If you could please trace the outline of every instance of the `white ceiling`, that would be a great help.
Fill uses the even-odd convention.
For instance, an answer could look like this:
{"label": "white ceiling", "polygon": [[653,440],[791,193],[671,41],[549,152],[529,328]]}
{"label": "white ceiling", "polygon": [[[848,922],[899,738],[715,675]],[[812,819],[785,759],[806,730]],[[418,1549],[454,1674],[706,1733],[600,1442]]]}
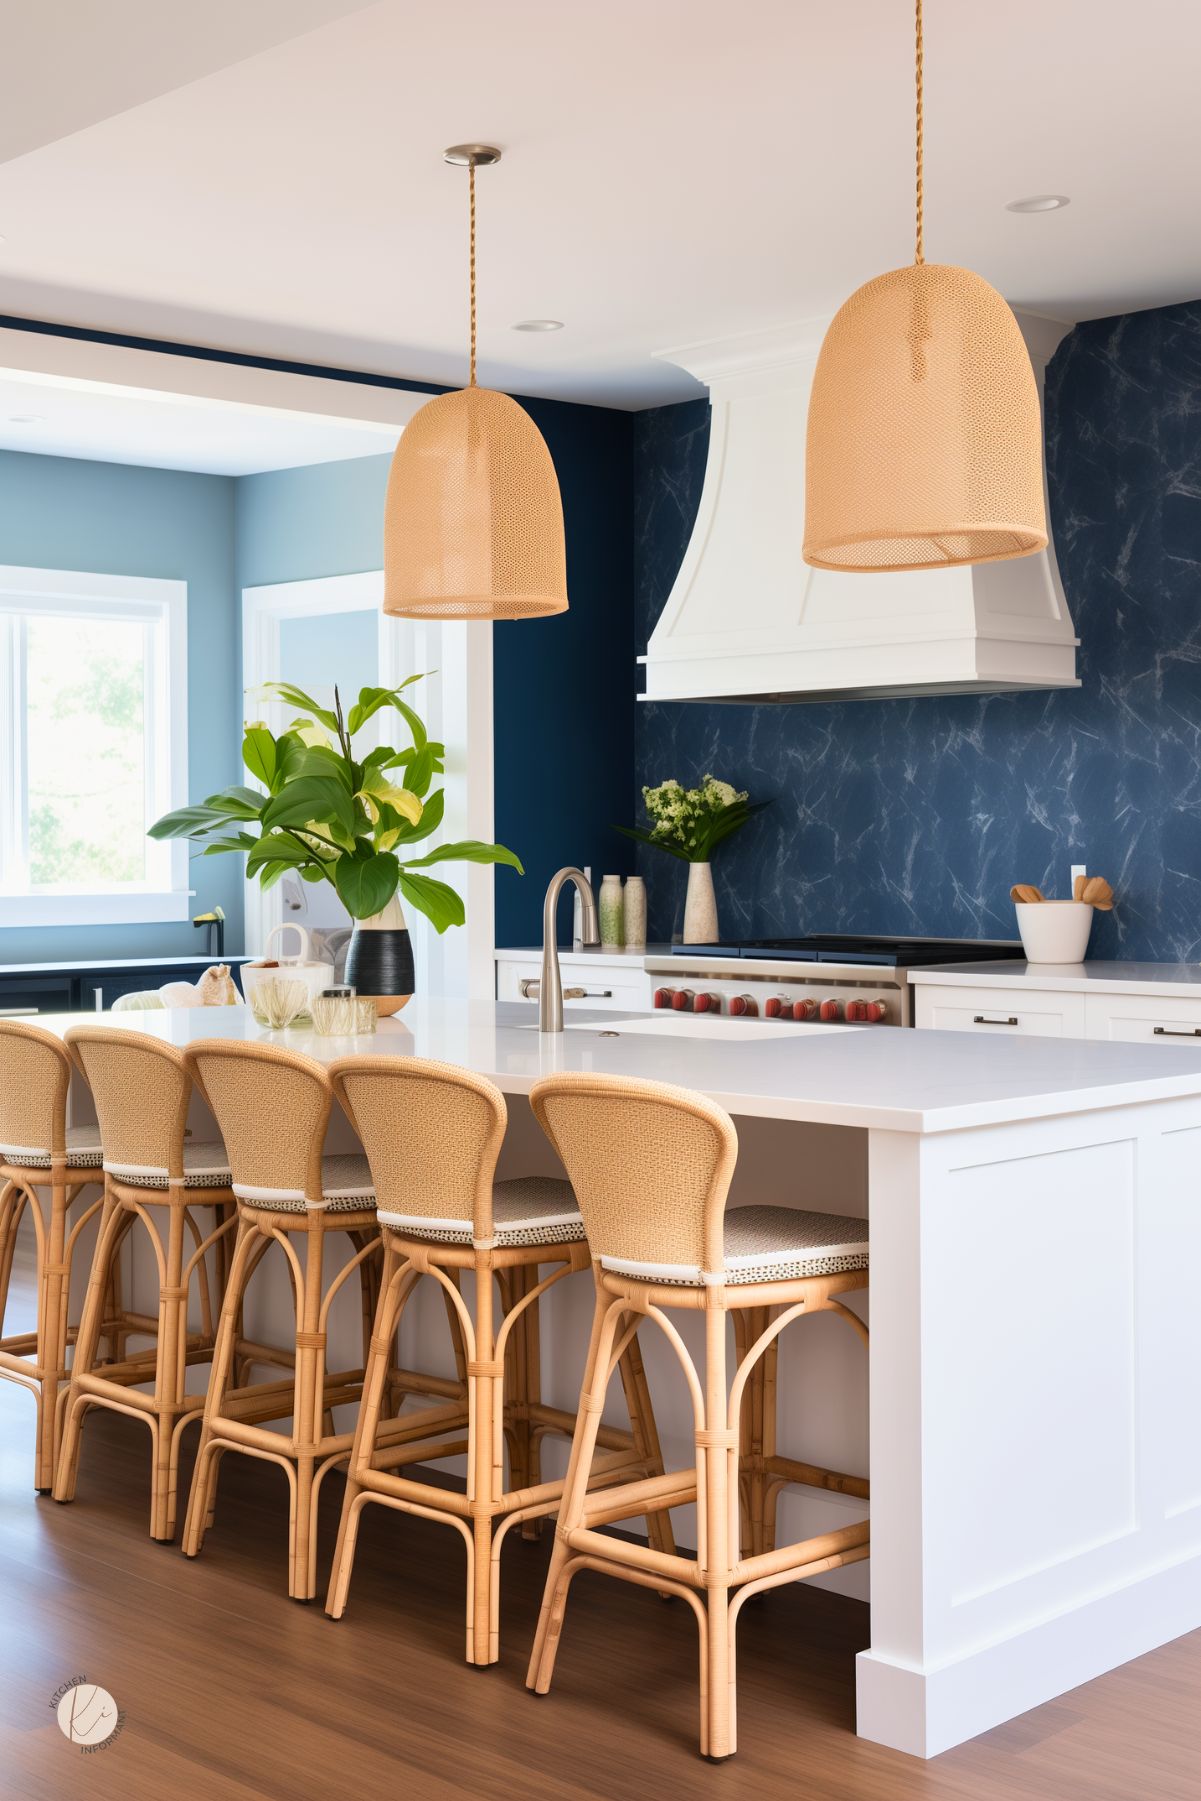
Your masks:
{"label": "white ceiling", "polygon": [[339,421],[270,408],[37,376],[0,369],[0,449],[235,476],[392,452],[399,434],[395,425]]}
{"label": "white ceiling", "polygon": [[[464,379],[465,174],[441,163],[444,144],[477,137],[503,146],[504,163],[479,175],[481,380],[522,392],[636,407],[697,392],[691,378],[652,359],[656,349],[829,313],[856,284],[912,255],[912,14],[909,0],[607,0],[600,6],[554,0],[458,0],[454,6],[393,0],[362,8],[300,0],[207,0],[204,9],[163,7],[162,0],[3,0],[33,43],[22,60],[20,145],[43,117],[56,135],[0,168],[0,312],[451,383]],[[973,266],[1021,306],[1067,320],[1201,296],[1200,6],[1193,0],[1005,0],[927,0],[927,256]],[[1062,212],[1015,216],[1005,202],[1048,190],[1072,196]],[[566,320],[561,333],[514,334],[512,323],[536,315]],[[119,14],[127,28],[77,36],[70,23]]]}

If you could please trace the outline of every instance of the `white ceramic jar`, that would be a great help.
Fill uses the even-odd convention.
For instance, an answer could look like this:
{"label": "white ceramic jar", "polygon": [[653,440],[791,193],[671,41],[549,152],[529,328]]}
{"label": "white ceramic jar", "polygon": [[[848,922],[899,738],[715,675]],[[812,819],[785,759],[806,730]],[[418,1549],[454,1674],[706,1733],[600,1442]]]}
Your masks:
{"label": "white ceramic jar", "polygon": [[1018,927],[1027,961],[1033,963],[1076,964],[1084,960],[1090,935],[1094,910],[1090,903],[1069,901],[1015,902]]}

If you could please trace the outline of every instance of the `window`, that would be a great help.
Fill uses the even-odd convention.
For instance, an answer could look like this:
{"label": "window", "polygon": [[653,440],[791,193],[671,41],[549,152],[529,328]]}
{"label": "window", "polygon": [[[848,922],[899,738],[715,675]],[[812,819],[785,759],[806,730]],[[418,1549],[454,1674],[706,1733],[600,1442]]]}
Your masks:
{"label": "window", "polygon": [[147,828],[161,814],[186,802],[186,584],[182,582],[0,566],[0,925],[52,926],[79,923],[136,923],[188,918],[187,843],[157,843],[146,838]]}

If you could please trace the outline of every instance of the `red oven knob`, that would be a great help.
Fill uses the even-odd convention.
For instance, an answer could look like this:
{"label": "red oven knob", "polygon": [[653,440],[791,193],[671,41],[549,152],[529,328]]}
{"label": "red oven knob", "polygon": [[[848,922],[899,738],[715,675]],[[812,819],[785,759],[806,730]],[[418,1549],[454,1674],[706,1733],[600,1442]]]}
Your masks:
{"label": "red oven knob", "polygon": [[817,1016],[818,1010],[818,1003],[810,998],[795,1001],[792,1006],[792,1016],[794,1021],[801,1022],[810,1020]]}
{"label": "red oven knob", "polygon": [[870,1002],[862,1003],[862,1018],[868,1023],[878,1023],[885,1020],[887,1016],[887,1007],[883,1001],[876,1000]]}
{"label": "red oven knob", "polygon": [[859,1022],[866,1018],[866,1003],[858,1000],[853,1000],[847,1003],[845,1010],[845,1017],[848,1022]]}
{"label": "red oven knob", "polygon": [[837,999],[827,998],[820,1003],[819,1014],[821,1021],[827,1023],[839,1021],[842,1016],[842,1005]]}
{"label": "red oven knob", "polygon": [[667,1008],[671,1006],[675,991],[669,988],[659,988],[653,994],[653,1007],[657,1009]]}
{"label": "red oven knob", "polygon": [[729,1011],[732,1016],[756,1016],[758,1012],[757,1002],[749,995],[744,994],[731,998],[729,1005]]}
{"label": "red oven knob", "polygon": [[692,1010],[694,996],[692,991],[686,989],[674,991],[671,998],[671,1007],[676,1011]]}
{"label": "red oven knob", "polygon": [[721,1013],[721,996],[711,993],[703,993],[696,995],[692,1010],[697,1013],[705,1013],[710,1012]]}
{"label": "red oven knob", "polygon": [[786,1012],[788,1004],[784,996],[774,996],[767,999],[764,1008],[765,1017],[773,1018],[782,1017]]}

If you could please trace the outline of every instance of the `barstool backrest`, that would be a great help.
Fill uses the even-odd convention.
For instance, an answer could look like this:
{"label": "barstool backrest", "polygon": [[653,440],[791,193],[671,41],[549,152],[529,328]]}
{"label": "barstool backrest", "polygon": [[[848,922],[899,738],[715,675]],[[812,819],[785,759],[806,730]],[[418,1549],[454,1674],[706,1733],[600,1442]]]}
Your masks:
{"label": "barstool backrest", "polygon": [[84,1073],[96,1105],[105,1169],[118,1178],[165,1175],[176,1182],[183,1181],[183,1150],[191,1086],[180,1049],[150,1035],[115,1028],[89,1025],[70,1028],[64,1038],[73,1058]]}
{"label": "barstool backrest", "polygon": [[66,1100],[71,1070],[70,1058],[61,1040],[45,1030],[14,1020],[0,1020],[0,1162],[39,1162],[66,1156]]}
{"label": "barstool backrest", "polygon": [[592,1256],[626,1265],[690,1273],[693,1279],[723,1270],[723,1223],[726,1198],[737,1156],[737,1135],[732,1121],[722,1108],[690,1091],[652,1082],[565,1071],[537,1081],[530,1092],[532,1110],[562,1161],[577,1196]]}
{"label": "barstool backrest", "polygon": [[368,1155],[380,1218],[448,1227],[470,1226],[472,1239],[478,1244],[490,1242],[493,1232],[493,1187],[496,1165],[507,1122],[505,1098],[492,1082],[459,1067],[431,1060],[374,1056],[341,1059],[330,1066],[330,1077]]}
{"label": "barstool backrest", "polygon": [[188,1045],[185,1066],[214,1113],[225,1144],[235,1193],[242,1199],[264,1202],[304,1199],[311,1208],[323,1206],[322,1161],[325,1137],[333,1100],[333,1090],[325,1067],[314,1059],[280,1047],[213,1038]]}

